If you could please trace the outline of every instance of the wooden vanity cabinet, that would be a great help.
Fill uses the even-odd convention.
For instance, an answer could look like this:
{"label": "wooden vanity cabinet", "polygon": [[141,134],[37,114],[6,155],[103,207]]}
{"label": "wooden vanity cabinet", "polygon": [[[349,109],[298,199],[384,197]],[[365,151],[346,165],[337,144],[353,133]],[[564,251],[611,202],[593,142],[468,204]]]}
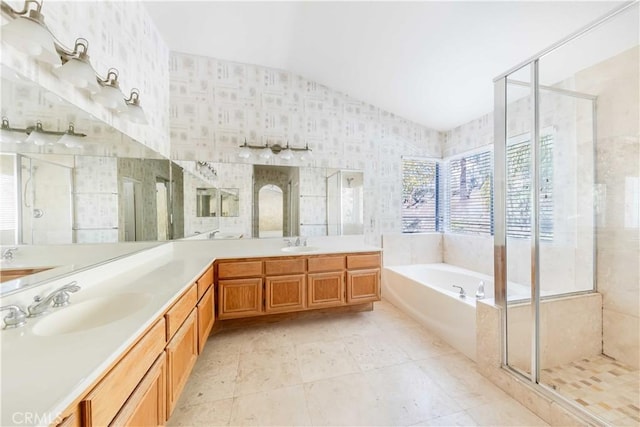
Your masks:
{"label": "wooden vanity cabinet", "polygon": [[196,319],[197,315],[197,311],[195,307],[185,321],[168,343],[166,347],[167,373],[167,408],[166,419],[168,419],[173,411],[180,395],[186,383],[198,356],[198,331]]}

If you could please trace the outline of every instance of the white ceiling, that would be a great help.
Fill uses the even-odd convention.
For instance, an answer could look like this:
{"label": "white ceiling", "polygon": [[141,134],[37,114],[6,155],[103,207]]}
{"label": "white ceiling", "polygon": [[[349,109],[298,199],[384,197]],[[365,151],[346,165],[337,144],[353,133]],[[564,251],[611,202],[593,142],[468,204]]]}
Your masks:
{"label": "white ceiling", "polygon": [[515,65],[619,5],[618,1],[548,2],[487,2],[481,1],[459,2],[262,2],[165,1],[144,3],[171,50],[287,70],[431,128],[447,130],[485,114],[493,109],[493,78]]}

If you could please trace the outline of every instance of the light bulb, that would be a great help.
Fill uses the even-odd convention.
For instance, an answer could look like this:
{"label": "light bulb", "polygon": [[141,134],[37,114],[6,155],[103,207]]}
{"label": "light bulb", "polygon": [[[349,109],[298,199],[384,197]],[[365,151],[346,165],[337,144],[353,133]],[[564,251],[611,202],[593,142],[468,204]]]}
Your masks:
{"label": "light bulb", "polygon": [[288,146],[279,154],[279,157],[283,160],[287,161],[292,159],[294,157],[293,152]]}
{"label": "light bulb", "polygon": [[270,147],[266,146],[262,149],[260,153],[260,158],[267,160],[271,158],[273,154],[273,153]]}

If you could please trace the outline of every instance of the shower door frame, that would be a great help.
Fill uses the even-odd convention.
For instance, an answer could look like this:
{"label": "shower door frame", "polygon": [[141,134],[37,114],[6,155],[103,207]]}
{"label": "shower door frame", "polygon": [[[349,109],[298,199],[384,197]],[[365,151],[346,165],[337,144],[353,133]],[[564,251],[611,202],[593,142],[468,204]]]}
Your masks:
{"label": "shower door frame", "polygon": [[[565,406],[584,416],[601,423],[605,421],[540,382],[540,285],[539,206],[539,156],[540,118],[539,103],[540,89],[557,91],[566,95],[587,99],[592,101],[593,138],[594,150],[596,139],[596,97],[571,91],[541,86],[539,80],[539,62],[543,57],[613,18],[639,2],[636,0],[625,3],[528,59],[494,78],[494,241],[494,292],[495,304],[501,308],[501,366],[552,399],[560,401]],[[507,164],[506,160],[507,140],[507,88],[509,84],[531,86],[531,142],[531,195],[532,199],[531,242],[531,306],[532,310],[531,331],[531,374],[529,378],[519,370],[509,364],[508,346],[507,255],[506,206],[506,180]],[[508,76],[530,66],[530,83],[510,80]],[[595,262],[594,264],[594,291],[595,289]],[[594,255],[596,241],[594,237]]]}

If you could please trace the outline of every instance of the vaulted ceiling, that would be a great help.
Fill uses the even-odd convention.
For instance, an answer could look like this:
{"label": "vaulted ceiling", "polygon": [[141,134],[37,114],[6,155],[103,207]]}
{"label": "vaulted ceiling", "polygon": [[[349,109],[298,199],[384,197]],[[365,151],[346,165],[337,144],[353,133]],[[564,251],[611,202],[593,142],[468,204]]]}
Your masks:
{"label": "vaulted ceiling", "polygon": [[212,2],[165,1],[144,3],[171,50],[288,70],[431,128],[447,130],[492,110],[494,77],[621,4],[615,1],[562,2],[558,1],[442,2]]}

